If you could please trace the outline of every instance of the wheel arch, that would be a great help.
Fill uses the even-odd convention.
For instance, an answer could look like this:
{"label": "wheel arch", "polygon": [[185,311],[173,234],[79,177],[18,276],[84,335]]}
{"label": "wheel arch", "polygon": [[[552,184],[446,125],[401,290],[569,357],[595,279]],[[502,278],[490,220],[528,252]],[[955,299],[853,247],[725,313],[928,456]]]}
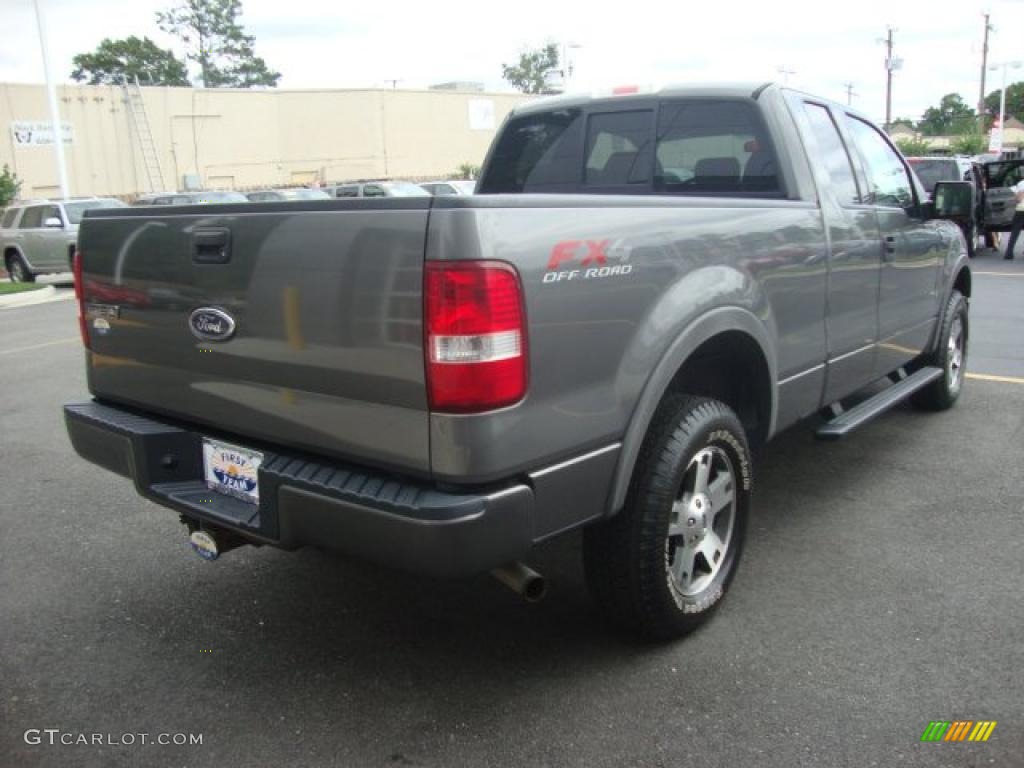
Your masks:
{"label": "wheel arch", "polygon": [[689,325],[669,347],[648,379],[634,410],[625,434],[608,501],[607,516],[615,515],[623,506],[631,477],[645,436],[659,406],[668,392],[684,392],[720,399],[734,409],[748,430],[748,439],[753,449],[774,434],[777,409],[777,366],[769,334],[759,319],[748,310],[738,307],[723,307],[707,313]]}

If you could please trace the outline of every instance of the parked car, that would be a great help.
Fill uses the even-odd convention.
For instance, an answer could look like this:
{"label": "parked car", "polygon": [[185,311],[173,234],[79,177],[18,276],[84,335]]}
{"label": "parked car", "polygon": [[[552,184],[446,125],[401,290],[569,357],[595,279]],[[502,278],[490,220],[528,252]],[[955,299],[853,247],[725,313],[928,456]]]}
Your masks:
{"label": "parked car", "polygon": [[298,188],[281,188],[275,189],[258,190],[246,193],[245,197],[251,202],[295,201],[302,200],[330,199],[330,195],[320,189]]}
{"label": "parked car", "polygon": [[476,182],[471,180],[445,180],[441,181],[420,182],[418,185],[432,195],[440,195],[444,196],[457,195],[469,195],[473,194],[476,186]]}
{"label": "parked car", "polygon": [[[885,133],[851,107],[768,84],[672,88],[617,96],[544,98],[514,109],[491,145],[475,195],[338,204],[329,211],[218,208],[165,215],[160,211],[91,212],[83,225],[77,271],[90,400],[64,406],[71,443],[82,457],[133,480],[138,493],[180,515],[196,552],[210,560],[241,544],[327,548],[414,571],[442,574],[493,573],[530,599],[543,593],[543,579],[521,562],[538,543],[583,528],[583,561],[591,594],[614,621],[650,638],[673,638],[694,629],[716,611],[737,570],[750,517],[756,456],[781,430],[825,412],[818,437],[835,440],[908,397],[922,409],[953,407],[965,382],[971,278],[965,244],[944,203],[970,190],[965,182],[938,182],[933,202]],[[153,297],[150,306],[109,305],[88,286],[114,282],[121,262],[131,263],[135,288],[159,285],[190,297],[184,308]],[[840,500],[820,512],[843,517]]]}
{"label": "parked car", "polygon": [[0,251],[3,255],[5,269],[13,282],[33,282],[38,274],[70,272],[79,225],[85,210],[104,208],[125,207],[124,203],[117,199],[92,197],[64,199],[23,201],[9,206],[0,218]]}
{"label": "parked car", "polygon": [[170,192],[149,194],[141,196],[133,202],[133,206],[151,206],[184,205],[248,202],[246,196],[240,193],[232,191],[191,191],[189,192]]}
{"label": "parked car", "polygon": [[372,181],[370,182],[357,182],[333,185],[323,188],[328,195],[339,198],[350,197],[428,197],[430,193],[413,183],[404,181]]}

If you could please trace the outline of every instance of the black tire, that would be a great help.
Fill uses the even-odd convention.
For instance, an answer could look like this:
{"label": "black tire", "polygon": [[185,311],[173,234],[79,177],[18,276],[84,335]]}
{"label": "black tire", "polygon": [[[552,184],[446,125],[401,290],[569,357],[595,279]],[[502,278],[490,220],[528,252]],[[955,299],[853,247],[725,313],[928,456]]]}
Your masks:
{"label": "black tire", "polygon": [[9,256],[6,261],[6,268],[10,279],[12,283],[30,283],[35,282],[35,276],[29,269],[20,255],[16,253]]}
{"label": "black tire", "polygon": [[976,254],[977,238],[977,229],[976,224],[972,221],[966,225],[963,229],[967,247],[967,254],[969,258],[974,258]]}
{"label": "black tire", "polygon": [[929,358],[926,363],[943,369],[945,374],[911,396],[911,401],[915,406],[924,410],[939,411],[948,409],[954,405],[962,390],[966,370],[969,334],[968,311],[967,301],[959,291],[953,290],[945,308],[936,351]]}
{"label": "black tire", "polygon": [[[742,550],[750,504],[752,472],[750,454],[744,430],[735,413],[720,401],[685,395],[669,395],[658,409],[640,451],[623,510],[613,518],[588,527],[584,532],[584,563],[589,590],[606,615],[616,624],[647,639],[664,640],[683,636],[704,623],[718,606],[736,570]],[[695,492],[704,465],[706,494]],[[724,492],[731,479],[731,502]]]}

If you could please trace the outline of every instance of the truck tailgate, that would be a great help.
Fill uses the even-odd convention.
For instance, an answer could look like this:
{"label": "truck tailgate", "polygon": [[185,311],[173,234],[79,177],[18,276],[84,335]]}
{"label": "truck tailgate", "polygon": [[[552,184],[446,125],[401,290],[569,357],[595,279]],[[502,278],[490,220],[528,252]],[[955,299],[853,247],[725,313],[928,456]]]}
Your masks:
{"label": "truck tailgate", "polygon": [[363,461],[423,475],[429,472],[428,416],[422,348],[422,277],[429,199],[384,199],[92,211],[80,229],[83,297],[87,313],[89,387],[94,396],[176,418],[255,447],[267,443]]}

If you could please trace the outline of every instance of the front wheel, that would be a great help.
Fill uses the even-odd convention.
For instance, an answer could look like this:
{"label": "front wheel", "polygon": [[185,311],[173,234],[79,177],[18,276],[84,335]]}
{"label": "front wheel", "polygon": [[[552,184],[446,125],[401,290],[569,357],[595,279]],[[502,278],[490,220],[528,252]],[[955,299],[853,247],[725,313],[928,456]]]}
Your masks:
{"label": "front wheel", "polygon": [[707,620],[720,602],[736,570],[744,540],[751,495],[751,461],[745,433],[733,410],[719,401],[684,395],[672,395],[660,406],[638,457],[624,508],[617,516],[587,528],[584,533],[584,563],[589,589],[610,620],[646,638],[661,640],[683,636]]}
{"label": "front wheel", "polygon": [[966,299],[959,291],[953,290],[947,303],[940,330],[939,345],[928,362],[943,370],[943,375],[911,396],[911,400],[914,405],[925,410],[939,411],[951,408],[960,395],[966,371],[968,344],[968,308]]}
{"label": "front wheel", "polygon": [[30,283],[35,281],[35,276],[29,269],[20,255],[14,254],[7,259],[7,270],[12,283]]}

